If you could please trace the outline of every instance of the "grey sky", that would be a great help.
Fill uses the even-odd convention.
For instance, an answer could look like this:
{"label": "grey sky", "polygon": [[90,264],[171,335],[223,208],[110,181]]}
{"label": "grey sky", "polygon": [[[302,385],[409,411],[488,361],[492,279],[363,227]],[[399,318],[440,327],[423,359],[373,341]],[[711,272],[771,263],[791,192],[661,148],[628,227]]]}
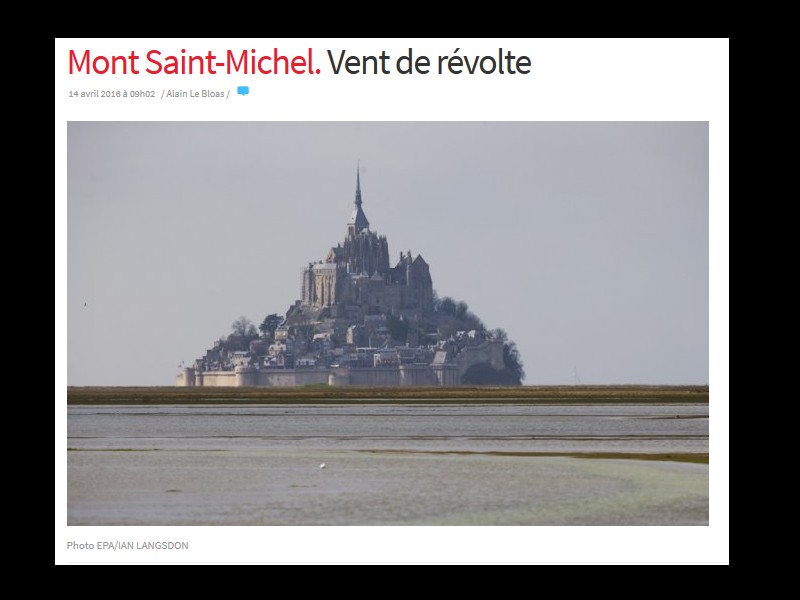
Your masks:
{"label": "grey sky", "polygon": [[68,384],[73,385],[173,385],[178,363],[198,357],[241,314],[258,323],[269,312],[283,313],[299,297],[301,269],[344,238],[354,196],[356,160],[360,158],[364,208],[372,229],[388,236],[392,262],[407,249],[425,256],[438,294],[465,301],[489,328],[503,327],[520,348],[529,384],[573,383],[575,367],[582,383],[708,383],[708,128],[706,123],[328,123],[71,122],[68,129]]}

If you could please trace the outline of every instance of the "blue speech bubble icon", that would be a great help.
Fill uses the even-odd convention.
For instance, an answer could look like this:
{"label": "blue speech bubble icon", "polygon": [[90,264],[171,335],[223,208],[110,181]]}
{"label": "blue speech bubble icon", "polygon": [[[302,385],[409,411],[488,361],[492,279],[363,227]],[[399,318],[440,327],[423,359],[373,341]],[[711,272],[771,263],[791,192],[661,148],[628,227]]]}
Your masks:
{"label": "blue speech bubble icon", "polygon": [[249,94],[250,90],[249,91],[249,86],[238,86],[237,89],[237,94],[243,95],[244,96],[248,94]]}

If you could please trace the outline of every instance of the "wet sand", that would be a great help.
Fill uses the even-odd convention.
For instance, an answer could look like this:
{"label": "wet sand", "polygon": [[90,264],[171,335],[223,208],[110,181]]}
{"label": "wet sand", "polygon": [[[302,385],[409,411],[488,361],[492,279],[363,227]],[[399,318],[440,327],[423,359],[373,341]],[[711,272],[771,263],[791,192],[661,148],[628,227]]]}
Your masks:
{"label": "wet sand", "polygon": [[704,525],[708,523],[707,405],[570,407],[552,406],[528,407],[273,407],[70,407],[68,451],[68,524],[73,525]]}

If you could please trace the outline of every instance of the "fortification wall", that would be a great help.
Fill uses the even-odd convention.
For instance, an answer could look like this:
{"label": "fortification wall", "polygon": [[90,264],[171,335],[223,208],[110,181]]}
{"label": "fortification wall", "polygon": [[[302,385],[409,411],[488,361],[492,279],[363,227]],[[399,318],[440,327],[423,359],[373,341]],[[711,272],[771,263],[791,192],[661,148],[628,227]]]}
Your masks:
{"label": "fortification wall", "polygon": [[447,387],[454,387],[460,385],[460,377],[458,368],[456,365],[446,364],[439,364],[435,365],[431,365],[431,369],[436,379],[436,385]]}
{"label": "fortification wall", "polygon": [[216,372],[212,371],[207,371],[202,373],[202,383],[203,387],[235,387],[236,383],[236,373],[229,371],[220,371]]}
{"label": "fortification wall", "polygon": [[357,386],[395,386],[400,385],[400,372],[398,368],[395,367],[391,368],[354,368],[349,370],[350,378],[350,385]]}
{"label": "fortification wall", "polygon": [[457,355],[455,361],[458,368],[458,380],[462,377],[471,366],[485,362],[489,362],[493,368],[500,370],[504,368],[503,355],[503,342],[487,340],[480,344],[473,346],[466,346]]}
{"label": "fortification wall", "polygon": [[438,381],[436,375],[431,367],[426,365],[401,365],[399,369],[400,381],[400,385],[409,386],[434,386],[438,385]]}
{"label": "fortification wall", "polygon": [[176,386],[181,387],[193,387],[196,385],[195,370],[192,368],[183,368],[176,378]]}
{"label": "fortification wall", "polygon": [[329,369],[287,369],[285,370],[265,370],[259,371],[257,381],[255,385],[262,387],[290,387],[317,384],[328,384]]}
{"label": "fortification wall", "polygon": [[456,386],[460,380],[459,369],[454,365],[402,365],[398,367],[338,369],[317,369],[256,370],[251,367],[241,367],[233,371],[213,371],[197,372],[192,369],[185,369],[177,376],[176,385],[186,387],[202,386],[207,387],[291,387],[318,384],[374,387],[406,385],[411,386]]}

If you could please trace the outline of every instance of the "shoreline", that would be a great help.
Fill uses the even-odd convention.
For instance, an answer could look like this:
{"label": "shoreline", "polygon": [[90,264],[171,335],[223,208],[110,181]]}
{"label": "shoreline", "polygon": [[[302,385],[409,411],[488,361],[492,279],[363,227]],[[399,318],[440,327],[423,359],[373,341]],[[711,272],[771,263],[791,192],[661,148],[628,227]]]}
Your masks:
{"label": "shoreline", "polygon": [[[500,450],[475,451],[471,450],[436,450],[414,449],[385,449],[354,449],[344,451],[349,452],[382,455],[480,456],[493,457],[532,458],[564,458],[618,460],[636,460],[693,463],[698,464],[709,464],[709,452],[628,452],[618,451],[612,452],[588,451],[584,452],[574,451],[551,452],[545,451],[522,451]],[[158,448],[89,448],[67,447],[67,452],[163,452],[177,451]],[[207,449],[203,452],[228,452],[231,450],[221,449],[211,450]],[[195,450],[182,450],[179,452],[192,452]]]}
{"label": "shoreline", "polygon": [[208,387],[67,387],[67,405],[85,405],[108,404],[116,405],[201,404],[382,404],[386,403],[429,404],[433,401],[443,404],[485,403],[496,404],[550,404],[554,403],[573,404],[665,404],[708,403],[709,386],[656,386],[621,385],[617,386],[528,386],[506,387],[389,387],[383,388],[311,387],[278,388],[266,387],[251,388],[243,387],[222,388]]}

